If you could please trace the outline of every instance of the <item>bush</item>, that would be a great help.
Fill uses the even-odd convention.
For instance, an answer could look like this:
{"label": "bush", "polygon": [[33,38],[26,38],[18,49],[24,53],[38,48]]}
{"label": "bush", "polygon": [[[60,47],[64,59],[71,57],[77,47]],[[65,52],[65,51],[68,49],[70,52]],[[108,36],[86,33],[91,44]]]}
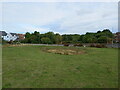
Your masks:
{"label": "bush", "polygon": [[91,44],[90,47],[96,47],[96,45],[95,44]]}
{"label": "bush", "polygon": [[16,42],[16,44],[22,44],[20,42]]}
{"label": "bush", "polygon": [[106,48],[107,47],[103,44],[91,44],[90,47],[102,48]]}
{"label": "bush", "polygon": [[84,46],[81,44],[74,44],[74,46]]}
{"label": "bush", "polygon": [[98,48],[102,48],[102,45],[101,44],[97,44],[96,47]]}
{"label": "bush", "polygon": [[99,48],[105,48],[107,47],[103,44],[97,44],[96,47]]}
{"label": "bush", "polygon": [[64,46],[69,46],[69,44],[64,44]]}
{"label": "bush", "polygon": [[103,44],[102,43],[102,48],[107,48],[107,46]]}

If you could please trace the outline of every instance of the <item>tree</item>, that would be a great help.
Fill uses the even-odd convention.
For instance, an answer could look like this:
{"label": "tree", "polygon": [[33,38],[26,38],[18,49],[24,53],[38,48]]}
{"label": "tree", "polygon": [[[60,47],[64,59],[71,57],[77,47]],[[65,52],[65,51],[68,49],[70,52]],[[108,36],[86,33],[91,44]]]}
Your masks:
{"label": "tree", "polygon": [[26,31],[25,38],[29,38],[31,35],[28,31],[27,33]]}
{"label": "tree", "polygon": [[47,37],[43,37],[42,39],[41,37],[41,42],[44,44],[51,44],[52,43],[50,39]]}
{"label": "tree", "polygon": [[97,38],[94,36],[89,36],[87,39],[87,43],[96,43],[97,42]]}
{"label": "tree", "polygon": [[29,38],[31,43],[39,43],[37,39],[38,39],[37,36],[33,35]]}
{"label": "tree", "polygon": [[66,43],[71,43],[73,39],[72,36],[73,35],[68,34],[70,35],[65,34],[63,35],[62,36],[62,41]]}
{"label": "tree", "polygon": [[62,36],[60,34],[56,34],[55,37],[55,44],[61,44],[62,40]]}
{"label": "tree", "polygon": [[78,39],[79,42],[84,43],[83,38],[85,35],[80,35]]}
{"label": "tree", "polygon": [[113,38],[113,36],[112,32],[108,29],[104,29],[103,31],[97,31],[97,33],[93,33],[87,32],[87,33],[83,35],[75,34],[64,34],[62,35],[58,34],[54,34],[54,32],[48,32],[44,34],[40,34],[39,32],[35,31],[35,32],[31,34],[28,32],[25,34],[25,40],[21,42],[28,43],[43,43],[56,44],[60,44],[61,42],[64,43],[111,43]]}
{"label": "tree", "polygon": [[83,37],[82,35],[82,42],[85,43],[96,43],[97,42],[97,38],[95,37],[95,33],[91,33],[87,32]]}
{"label": "tree", "polygon": [[101,32],[105,35],[104,36],[111,38],[113,38],[113,34],[112,33],[109,29],[105,29]]}
{"label": "tree", "polygon": [[105,29],[101,32],[97,32],[95,36],[98,38],[98,43],[111,43],[112,41],[113,36],[112,32],[108,29]]}
{"label": "tree", "polygon": [[80,35],[76,34],[71,35],[72,37],[72,43],[78,43],[79,41],[78,42]]}
{"label": "tree", "polygon": [[36,31],[35,30],[33,34],[35,34],[33,35],[39,36],[40,33]]}
{"label": "tree", "polygon": [[98,43],[107,43],[107,37],[106,36],[102,36],[98,38]]}
{"label": "tree", "polygon": [[97,33],[101,33],[101,31],[97,31]]}
{"label": "tree", "polygon": [[47,32],[47,34],[46,32],[44,36],[49,38],[50,39],[52,44],[55,43],[55,34],[52,32]]}

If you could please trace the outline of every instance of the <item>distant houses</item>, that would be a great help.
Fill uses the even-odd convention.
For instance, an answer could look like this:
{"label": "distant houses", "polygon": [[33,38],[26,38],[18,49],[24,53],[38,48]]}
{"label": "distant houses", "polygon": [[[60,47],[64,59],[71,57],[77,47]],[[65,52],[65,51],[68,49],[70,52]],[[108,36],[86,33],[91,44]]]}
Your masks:
{"label": "distant houses", "polygon": [[116,43],[120,43],[120,32],[116,32],[118,33],[114,33],[114,42]]}
{"label": "distant houses", "polygon": [[25,35],[23,34],[17,34],[19,38],[17,39],[20,41],[25,39]]}
{"label": "distant houses", "polygon": [[0,31],[0,35],[3,40],[8,41],[20,41],[25,39],[25,38],[24,34],[11,33],[7,33],[4,31]]}

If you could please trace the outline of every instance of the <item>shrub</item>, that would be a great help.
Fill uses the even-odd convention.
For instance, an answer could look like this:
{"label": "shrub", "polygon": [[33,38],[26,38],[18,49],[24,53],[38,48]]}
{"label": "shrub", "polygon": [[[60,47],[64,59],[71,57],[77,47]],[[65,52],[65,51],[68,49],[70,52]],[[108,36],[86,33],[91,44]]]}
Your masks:
{"label": "shrub", "polygon": [[69,44],[64,44],[64,46],[69,46]]}
{"label": "shrub", "polygon": [[102,48],[102,45],[98,44],[95,46],[98,48]]}
{"label": "shrub", "polygon": [[97,44],[96,47],[99,48],[105,48],[107,47],[103,44]]}
{"label": "shrub", "polygon": [[106,48],[107,47],[103,44],[91,44],[90,47],[102,48]]}
{"label": "shrub", "polygon": [[74,46],[84,46],[81,44],[74,44]]}
{"label": "shrub", "polygon": [[96,45],[95,44],[91,44],[90,47],[96,47]]}

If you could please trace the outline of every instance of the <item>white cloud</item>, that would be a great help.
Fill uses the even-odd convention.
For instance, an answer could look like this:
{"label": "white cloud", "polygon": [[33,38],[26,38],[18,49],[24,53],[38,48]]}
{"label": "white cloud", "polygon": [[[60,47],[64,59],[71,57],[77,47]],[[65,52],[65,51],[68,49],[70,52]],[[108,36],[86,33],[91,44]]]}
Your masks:
{"label": "white cloud", "polygon": [[[4,29],[7,29],[7,31],[21,32],[25,32],[27,31],[32,32],[36,30],[36,31],[43,32],[54,31],[49,27],[47,27],[47,24],[48,25],[55,22],[56,23],[58,23],[60,20],[59,27],[57,28],[55,28],[54,32],[67,33],[77,33],[81,34],[89,31],[94,32],[105,28],[109,28],[109,29],[113,28],[115,29],[114,32],[117,31],[117,27],[118,9],[117,2],[111,3],[110,2],[104,3],[106,2],[100,3],[96,2],[98,3],[90,2],[92,3],[84,2],[75,2],[67,3],[63,2],[59,3],[50,3],[52,2],[46,3],[26,3],[22,2],[24,3],[4,3],[3,6],[3,19]],[[46,27],[43,28],[44,25],[46,25]]]}
{"label": "white cloud", "polygon": [[42,28],[30,27],[25,27],[26,32],[32,32],[37,31],[41,33],[49,32],[51,30],[48,28]]}
{"label": "white cloud", "polygon": [[3,0],[0,2],[118,2],[120,0],[18,0],[20,1],[16,0]]}
{"label": "white cloud", "polygon": [[37,31],[41,33],[45,33],[51,31],[49,32],[54,32],[56,34],[57,33],[62,34],[59,32],[54,31],[49,28],[36,27],[32,26],[34,27],[30,26],[32,27],[29,26],[28,27],[24,27],[25,31],[25,32],[29,32],[34,33],[32,32]]}
{"label": "white cloud", "polygon": [[[94,32],[101,29],[104,30],[102,29],[107,28],[112,29],[114,26],[114,30],[115,28],[117,32],[117,25],[118,19],[117,21],[118,13],[117,3],[101,3],[99,4],[98,2],[98,6],[99,7],[95,8],[90,7],[90,8],[81,7],[80,10],[71,15],[71,17],[65,18],[65,19],[61,25],[61,29],[64,29],[65,30],[64,33],[76,33],[74,32],[82,34],[83,33],[87,32],[91,31],[89,32]],[[96,4],[94,4],[95,6],[93,7],[96,7]],[[78,14],[75,14],[76,13]]]}
{"label": "white cloud", "polygon": [[36,24],[40,25],[44,25],[54,21],[57,20],[61,19],[64,15],[65,14],[61,13],[63,12],[56,9],[56,4],[54,3],[38,3],[40,4],[36,3],[4,3],[3,6],[3,16],[4,14],[3,21],[5,23],[16,23],[14,22],[25,23],[33,24],[37,25]]}

